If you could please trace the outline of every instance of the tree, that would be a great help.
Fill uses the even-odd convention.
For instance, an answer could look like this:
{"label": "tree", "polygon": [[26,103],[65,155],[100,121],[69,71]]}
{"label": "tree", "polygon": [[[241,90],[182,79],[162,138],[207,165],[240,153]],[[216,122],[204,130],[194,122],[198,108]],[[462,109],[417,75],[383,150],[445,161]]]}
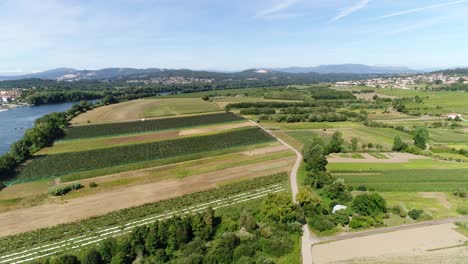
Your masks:
{"label": "tree", "polygon": [[332,153],[338,153],[342,151],[343,147],[344,140],[342,136],[342,133],[338,131],[336,131],[332,136],[331,140],[327,147],[327,154]]}
{"label": "tree", "polygon": [[392,150],[395,151],[399,152],[405,150],[407,148],[407,144],[403,142],[399,136],[395,136],[393,144]]}
{"label": "tree", "polygon": [[316,189],[320,189],[333,182],[333,177],[329,174],[324,171],[311,171],[307,173],[306,183]]}
{"label": "tree", "polygon": [[327,196],[331,198],[331,199],[335,199],[343,203],[345,203],[351,200],[352,196],[350,192],[348,191],[343,179],[336,179],[332,184],[325,186],[324,190]]}
{"label": "tree", "polygon": [[429,139],[429,133],[427,128],[423,127],[420,127],[416,129],[413,139],[414,141],[414,145],[419,148],[422,149],[426,149],[427,140]]}
{"label": "tree", "polygon": [[292,202],[290,197],[286,194],[282,193],[274,193],[272,194],[268,194],[267,198],[263,202],[261,206],[261,212],[264,217],[269,220],[274,222],[283,224],[290,223],[303,220],[298,207]]}
{"label": "tree", "polygon": [[257,228],[257,224],[255,219],[251,213],[245,210],[240,214],[239,226],[244,227],[248,232],[252,232],[253,231]]}
{"label": "tree", "polygon": [[351,141],[351,148],[353,151],[357,151],[358,145],[358,139],[356,138],[352,138]]}
{"label": "tree", "polygon": [[317,145],[311,145],[314,143],[307,143],[304,147],[302,152],[303,152],[304,161],[306,162],[306,170],[311,171],[324,171],[326,170],[327,160],[324,154],[324,149],[321,145],[315,144]]}
{"label": "tree", "polygon": [[299,191],[296,196],[296,199],[298,203],[302,206],[306,204],[308,204],[315,200],[318,202],[320,200],[316,197],[315,197],[309,188],[301,187]]}
{"label": "tree", "polygon": [[208,101],[210,97],[208,95],[204,95],[202,98],[202,100],[207,101]]}
{"label": "tree", "polygon": [[109,96],[105,96],[102,100],[102,103],[106,105],[118,103],[118,101],[116,97],[112,95],[107,95]]}
{"label": "tree", "polygon": [[368,149],[372,149],[374,147],[373,143],[368,143],[367,145]]}
{"label": "tree", "polygon": [[82,263],[85,264],[103,264],[104,262],[101,256],[100,252],[93,248],[92,248],[85,253]]}
{"label": "tree", "polygon": [[375,214],[382,213],[386,212],[386,201],[377,193],[365,193],[357,196],[353,199],[351,207],[357,213],[364,216],[370,216]]}

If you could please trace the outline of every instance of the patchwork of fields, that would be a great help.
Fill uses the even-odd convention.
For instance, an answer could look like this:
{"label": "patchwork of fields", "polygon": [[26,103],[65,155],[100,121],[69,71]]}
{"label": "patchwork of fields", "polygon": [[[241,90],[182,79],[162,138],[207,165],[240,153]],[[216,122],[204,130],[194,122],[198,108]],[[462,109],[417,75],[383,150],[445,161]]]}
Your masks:
{"label": "patchwork of fields", "polygon": [[[233,181],[238,181],[288,171],[292,166],[295,156],[291,151],[284,148],[269,135],[249,121],[232,113],[221,112],[133,121],[128,121],[127,116],[115,123],[75,125],[68,129],[65,138],[36,153],[34,158],[23,166],[15,179],[10,181],[9,186],[0,193],[0,218],[3,226],[9,226],[8,232],[18,233],[104,214],[113,211],[205,190]],[[79,182],[85,187],[60,197],[50,197],[47,193],[48,188]],[[198,99],[167,99],[177,103],[171,106],[180,114],[192,112],[186,109],[191,107],[196,108],[198,103],[209,103]],[[123,103],[123,109],[136,108],[154,113],[156,105],[136,99],[133,106],[130,101]],[[33,224],[27,224],[31,219],[37,219]],[[190,100],[193,104],[183,107]]]}

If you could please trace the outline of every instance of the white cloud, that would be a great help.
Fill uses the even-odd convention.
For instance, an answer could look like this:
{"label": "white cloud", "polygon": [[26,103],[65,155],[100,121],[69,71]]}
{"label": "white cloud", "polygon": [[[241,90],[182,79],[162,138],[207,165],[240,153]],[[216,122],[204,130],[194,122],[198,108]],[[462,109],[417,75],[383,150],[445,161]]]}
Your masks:
{"label": "white cloud", "polygon": [[370,0],[361,0],[359,1],[353,5],[346,8],[342,10],[339,14],[332,18],[329,22],[335,22],[358,11],[364,8],[369,4]]}
{"label": "white cloud", "polygon": [[414,13],[430,9],[432,9],[444,7],[468,2],[468,0],[460,0],[456,1],[448,2],[443,3],[430,5],[417,8],[413,9],[406,10],[398,12],[392,13],[378,17],[381,19],[383,19],[407,14]]}
{"label": "white cloud", "polygon": [[298,2],[300,1],[298,0],[281,0],[281,1],[277,3],[271,7],[268,8],[260,11],[254,16],[258,18],[262,17],[264,18],[272,16],[279,16],[281,11],[283,11],[287,9]]}

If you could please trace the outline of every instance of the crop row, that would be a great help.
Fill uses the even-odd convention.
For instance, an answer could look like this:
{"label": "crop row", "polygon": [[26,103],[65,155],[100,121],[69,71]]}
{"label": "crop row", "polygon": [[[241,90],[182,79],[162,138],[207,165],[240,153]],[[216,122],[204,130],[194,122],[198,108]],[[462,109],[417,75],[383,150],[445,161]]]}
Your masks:
{"label": "crop row", "polygon": [[373,188],[378,191],[427,192],[451,192],[460,187],[468,188],[468,177],[466,177],[466,169],[415,169],[411,170],[367,170],[363,171],[347,170],[332,170],[331,172],[336,176],[344,179],[348,184],[356,186],[360,185],[364,185],[369,188]]}
{"label": "crop row", "polygon": [[53,243],[59,241],[63,241],[70,238],[86,234],[91,235],[95,235],[115,229],[115,225],[144,222],[152,215],[176,211],[189,208],[220,199],[234,196],[241,193],[263,187],[271,186],[277,184],[285,184],[287,179],[287,175],[285,172],[243,181],[221,186],[216,188],[201,192],[190,194],[180,197],[117,211],[105,215],[92,218],[73,223],[64,224],[54,227],[42,229],[0,239],[0,256],[4,256],[8,252],[20,252],[32,247],[37,247],[44,243]]}
{"label": "crop row", "polygon": [[117,123],[102,124],[79,126],[72,127],[67,130],[66,133],[65,139],[75,139],[107,136],[112,135],[136,133],[151,131],[189,127],[212,124],[237,121],[243,120],[243,118],[232,113],[218,113],[214,114],[190,116],[186,117],[170,118],[137,121]]}
{"label": "crop row", "polygon": [[167,158],[183,155],[198,153],[208,151],[267,142],[274,139],[259,128],[248,128],[218,134],[174,139],[140,144],[121,146],[110,148],[92,150],[48,155],[34,159],[25,166],[21,171],[19,175],[19,179],[36,179],[63,175],[69,173],[113,166],[137,162]]}

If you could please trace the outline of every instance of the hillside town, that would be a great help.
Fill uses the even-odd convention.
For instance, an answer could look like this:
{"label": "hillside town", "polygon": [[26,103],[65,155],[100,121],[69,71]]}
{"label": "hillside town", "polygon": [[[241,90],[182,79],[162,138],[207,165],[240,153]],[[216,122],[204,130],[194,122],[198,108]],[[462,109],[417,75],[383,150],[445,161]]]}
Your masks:
{"label": "hillside town", "polygon": [[391,88],[410,89],[413,85],[436,84],[440,85],[447,84],[464,83],[468,83],[468,76],[454,75],[450,75],[439,73],[435,73],[431,74],[404,75],[402,75],[391,77],[387,77],[375,78],[366,80],[350,81],[337,82],[335,87],[360,86],[364,86],[378,88]]}
{"label": "hillside town", "polygon": [[19,89],[15,89],[13,90],[0,90],[0,100],[1,98],[0,104],[7,104],[15,102],[17,98],[21,96],[21,90]]}
{"label": "hillside town", "polygon": [[157,78],[152,78],[148,80],[144,80],[136,79],[128,80],[127,83],[135,83],[154,84],[177,85],[182,85],[196,83],[211,83],[215,80],[213,79],[201,78],[188,78],[180,76],[171,76],[173,77]]}

